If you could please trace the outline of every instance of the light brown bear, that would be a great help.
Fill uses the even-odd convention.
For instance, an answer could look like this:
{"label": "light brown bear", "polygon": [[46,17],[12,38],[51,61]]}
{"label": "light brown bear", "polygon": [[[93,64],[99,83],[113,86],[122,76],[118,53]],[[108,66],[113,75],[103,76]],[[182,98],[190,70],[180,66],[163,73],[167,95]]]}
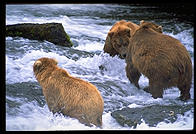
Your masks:
{"label": "light brown bear", "polygon": [[112,27],[108,33],[103,50],[104,50],[104,52],[108,53],[112,56],[119,55],[121,59],[126,57],[126,53],[129,42],[129,38],[133,35],[136,29],[140,27],[138,25],[131,22],[126,22],[125,20],[121,20],[121,21],[116,22]]}
{"label": "light brown bear", "polygon": [[63,114],[77,119],[82,123],[88,126],[92,126],[92,124],[96,125],[97,127],[101,127],[102,125],[102,117],[104,105],[104,102],[102,97],[100,93],[96,87],[92,84],[81,79],[73,77],[65,70],[57,66],[57,62],[55,59],[49,58],[40,58],[34,63],[33,68],[34,73],[37,80],[41,86],[48,106],[50,111],[54,113],[58,112],[59,113],[63,113]]}
{"label": "light brown bear", "polygon": [[130,40],[126,60],[126,72],[128,79],[129,77],[130,82],[135,84],[135,86],[139,88],[138,82],[141,75],[141,73],[146,76],[149,80],[149,87],[145,88],[144,90],[152,94],[153,98],[162,98],[163,90],[167,88],[177,86],[181,92],[180,99],[185,100],[190,99],[190,92],[192,77],[192,64],[190,55],[184,46],[180,42],[180,41],[170,36],[162,34],[162,27],[155,24],[151,22],[147,22],[141,21],[140,27],[136,31]]}

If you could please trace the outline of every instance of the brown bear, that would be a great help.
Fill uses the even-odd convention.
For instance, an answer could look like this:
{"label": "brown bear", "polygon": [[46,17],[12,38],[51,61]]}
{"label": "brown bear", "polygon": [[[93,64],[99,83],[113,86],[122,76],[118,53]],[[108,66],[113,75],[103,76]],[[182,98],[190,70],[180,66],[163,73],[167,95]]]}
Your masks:
{"label": "brown bear", "polygon": [[185,100],[190,99],[190,92],[192,77],[192,64],[190,55],[184,46],[180,42],[180,41],[170,36],[162,34],[162,27],[155,24],[151,22],[147,22],[141,21],[140,27],[136,31],[130,40],[126,58],[126,74],[132,84],[139,88],[138,82],[141,75],[141,73],[149,79],[149,87],[145,88],[144,90],[152,94],[153,98],[162,98],[163,90],[167,88],[177,86],[181,92],[180,99]]}
{"label": "brown bear", "polygon": [[104,52],[108,53],[112,56],[119,55],[121,59],[126,57],[126,53],[129,42],[129,38],[133,35],[136,29],[140,27],[138,25],[131,22],[126,22],[125,20],[121,20],[121,21],[116,22],[112,27],[108,33],[103,50],[104,50]]}
{"label": "brown bear", "polygon": [[77,119],[82,123],[88,126],[92,126],[92,124],[96,125],[97,127],[101,127],[102,125],[102,117],[104,105],[104,102],[102,97],[100,93],[96,87],[92,84],[88,82],[78,78],[73,77],[65,70],[57,66],[57,62],[55,59],[49,58],[44,58],[46,57],[38,59],[35,63],[34,62],[33,69],[34,73],[37,80],[41,86],[48,106],[50,111],[54,113],[63,113],[63,114]]}

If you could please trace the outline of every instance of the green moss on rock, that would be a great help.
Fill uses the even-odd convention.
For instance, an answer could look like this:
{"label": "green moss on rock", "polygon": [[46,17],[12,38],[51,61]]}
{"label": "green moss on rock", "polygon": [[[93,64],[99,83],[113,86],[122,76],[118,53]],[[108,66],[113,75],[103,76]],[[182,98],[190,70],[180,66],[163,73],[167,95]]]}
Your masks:
{"label": "green moss on rock", "polygon": [[26,24],[22,24],[8,25],[6,27],[6,36],[16,37],[17,36],[26,38],[30,39],[43,41],[46,40],[55,44],[58,45],[69,47],[72,47],[73,45],[73,44],[70,39],[70,36],[65,32],[63,27],[61,23],[50,23],[40,24],[24,23]]}

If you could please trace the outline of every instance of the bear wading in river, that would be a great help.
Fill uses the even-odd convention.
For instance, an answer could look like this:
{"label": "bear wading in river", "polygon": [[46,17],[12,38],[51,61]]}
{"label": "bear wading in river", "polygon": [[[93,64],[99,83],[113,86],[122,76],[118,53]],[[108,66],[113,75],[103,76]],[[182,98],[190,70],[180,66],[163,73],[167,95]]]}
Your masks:
{"label": "bear wading in river", "polygon": [[92,84],[88,82],[78,78],[73,77],[65,70],[57,66],[57,62],[55,59],[49,58],[44,58],[46,57],[38,59],[34,62],[33,69],[34,73],[37,80],[41,86],[48,106],[50,111],[54,113],[63,113],[63,114],[77,119],[82,123],[91,127],[93,123],[95,125],[101,128],[102,124],[102,117],[104,105],[104,102],[102,97],[100,93],[96,87]]}
{"label": "bear wading in river", "polygon": [[119,55],[121,59],[126,57],[126,53],[129,42],[129,38],[133,35],[137,28],[139,28],[139,26],[138,25],[131,22],[126,22],[125,20],[121,20],[121,21],[116,22],[112,27],[108,33],[103,50],[105,51],[103,52],[109,53],[111,57],[112,56]]}
{"label": "bear wading in river", "polygon": [[180,99],[185,100],[190,99],[190,92],[192,77],[192,64],[190,55],[184,46],[180,42],[180,41],[170,36],[162,34],[162,27],[150,22],[140,21],[140,27],[136,31],[130,40],[127,53],[126,60],[126,74],[131,83],[132,83],[139,88],[138,82],[141,75],[141,73],[146,76],[149,80],[149,87],[144,88],[144,90],[152,94],[153,98],[162,98],[163,90],[170,87],[178,87],[180,91]]}

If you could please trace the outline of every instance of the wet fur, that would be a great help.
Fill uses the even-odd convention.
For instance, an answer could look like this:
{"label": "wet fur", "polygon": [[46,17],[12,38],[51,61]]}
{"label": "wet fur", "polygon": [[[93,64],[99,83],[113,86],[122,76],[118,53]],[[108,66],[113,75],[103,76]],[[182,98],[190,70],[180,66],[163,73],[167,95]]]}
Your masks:
{"label": "wet fur", "polygon": [[90,126],[93,124],[99,127],[103,126],[102,125],[102,116],[104,104],[103,100],[100,93],[95,86],[90,83],[78,78],[73,77],[65,70],[57,66],[57,62],[53,59],[47,58],[42,58],[40,59],[39,59],[34,63],[33,70],[36,78],[40,84],[42,88],[43,92],[44,95],[49,108],[53,113],[59,112],[71,117],[77,118],[80,122]]}
{"label": "wet fur", "polygon": [[151,93],[154,98],[162,97],[164,89],[171,87],[178,87],[181,92],[180,99],[185,100],[190,99],[190,92],[192,76],[192,64],[190,55],[184,46],[176,39],[167,35],[162,34],[160,27],[154,25],[154,23],[147,22],[143,22],[140,27],[135,33],[130,40],[126,60],[127,65],[126,68],[127,77],[129,78],[130,82],[135,84],[135,86],[139,88],[138,82],[141,75],[141,73],[146,76],[149,80],[149,87],[144,90]]}

